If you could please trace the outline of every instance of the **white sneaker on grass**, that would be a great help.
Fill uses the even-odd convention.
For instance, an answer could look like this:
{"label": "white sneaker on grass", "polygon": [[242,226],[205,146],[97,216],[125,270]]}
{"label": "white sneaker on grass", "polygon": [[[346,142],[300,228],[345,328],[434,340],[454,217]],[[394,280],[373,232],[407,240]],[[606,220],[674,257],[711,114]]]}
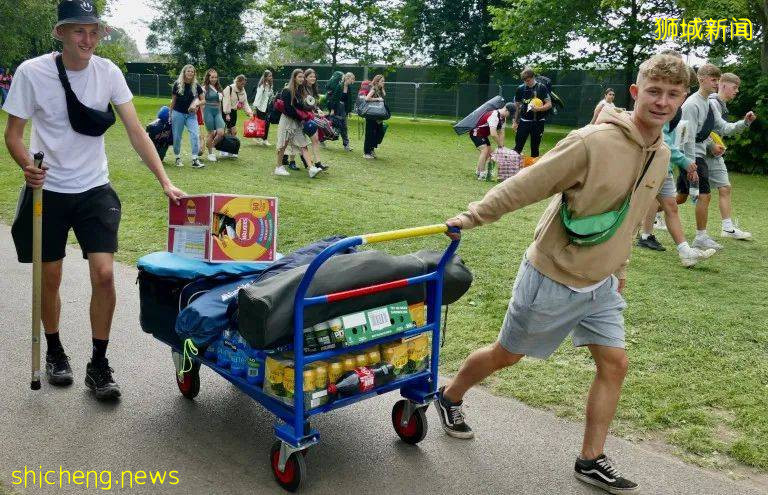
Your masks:
{"label": "white sneaker on grass", "polygon": [[205,164],[201,162],[200,161],[196,156],[192,161],[191,167],[196,169],[205,167]]}
{"label": "white sneaker on grass", "polygon": [[181,157],[176,157],[175,160],[175,166],[178,167],[183,167],[184,165],[182,161]]}
{"label": "white sneaker on grass", "polygon": [[322,170],[322,169],[313,165],[308,168],[308,173],[310,178],[315,178]]}
{"label": "white sneaker on grass", "polygon": [[692,247],[703,250],[712,249],[718,250],[723,249],[723,246],[716,242],[708,235],[702,236],[697,236],[694,240]]}
{"label": "white sneaker on grass", "polygon": [[664,217],[662,212],[658,212],[655,219],[654,224],[654,229],[663,230],[667,231],[667,226],[666,226]]}
{"label": "white sneaker on grass", "polygon": [[280,176],[290,176],[290,173],[286,170],[284,166],[280,166],[275,168],[274,173],[275,175]]}
{"label": "white sneaker on grass", "polygon": [[265,139],[262,144],[264,146],[271,146],[271,144]]}
{"label": "white sneaker on grass", "polygon": [[733,238],[739,240],[747,240],[752,239],[752,234],[749,232],[740,230],[740,229],[734,226],[733,230],[729,231],[725,230],[726,229],[721,230],[721,237],[726,238]]}
{"label": "white sneaker on grass", "polygon": [[486,180],[487,178],[487,171],[482,171],[484,172],[478,172],[477,175],[477,180],[482,181]]}
{"label": "white sneaker on grass", "polygon": [[374,159],[375,157],[371,154],[365,154],[363,155],[365,159]]}
{"label": "white sneaker on grass", "polygon": [[716,249],[709,249],[703,250],[695,248],[690,248],[685,251],[679,253],[681,262],[684,267],[691,267],[695,265],[699,262],[703,260],[708,259],[716,253]]}
{"label": "white sneaker on grass", "polygon": [[216,157],[215,153],[211,153],[209,154],[208,155],[208,161],[212,162],[216,162],[217,161],[217,157]]}

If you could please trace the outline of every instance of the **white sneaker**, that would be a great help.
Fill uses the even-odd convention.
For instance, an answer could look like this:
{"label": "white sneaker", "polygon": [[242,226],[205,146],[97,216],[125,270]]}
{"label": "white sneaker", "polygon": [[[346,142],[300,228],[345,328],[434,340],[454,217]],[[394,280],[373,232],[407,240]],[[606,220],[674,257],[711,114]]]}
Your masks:
{"label": "white sneaker", "polygon": [[374,159],[375,157],[373,155],[369,154],[364,154],[364,158],[367,159]]}
{"label": "white sneaker", "polygon": [[199,161],[200,160],[196,157],[194,158],[193,158],[191,166],[193,167],[191,168],[204,168],[205,166],[205,164]]}
{"label": "white sneaker", "polygon": [[736,239],[741,240],[747,240],[752,239],[752,234],[749,232],[743,231],[738,228],[734,226],[732,231],[721,230],[721,237],[727,237]]}
{"label": "white sneaker", "polygon": [[237,159],[239,155],[237,154],[229,154],[229,157],[235,159]]}
{"label": "white sneaker", "polygon": [[175,160],[175,166],[179,167],[183,167],[184,166],[182,161],[181,157],[176,157]]}
{"label": "white sneaker", "polygon": [[255,138],[255,144],[259,145],[263,145],[264,142],[262,138]]}
{"label": "white sneaker", "polygon": [[658,212],[656,215],[656,218],[654,222],[654,229],[663,230],[667,231],[667,226],[666,226],[664,217],[662,212]]}
{"label": "white sneaker", "polygon": [[486,180],[487,178],[487,171],[485,171],[477,173],[477,180],[482,181]]}
{"label": "white sneaker", "polygon": [[308,173],[310,178],[314,178],[315,177],[323,170],[313,165],[308,168]]}
{"label": "white sneaker", "polygon": [[219,154],[220,157],[223,158],[227,158],[231,156],[228,152],[220,151]]}
{"label": "white sneaker", "polygon": [[685,252],[681,252],[679,253],[682,265],[685,267],[691,267],[703,260],[707,259],[716,253],[716,249],[710,249],[702,250],[695,248],[690,248]]}
{"label": "white sneaker", "polygon": [[285,168],[285,167],[281,165],[281,166],[275,168],[274,173],[275,175],[282,176],[289,176],[290,174]]}
{"label": "white sneaker", "polygon": [[212,162],[216,162],[217,161],[217,157],[216,157],[215,153],[211,153],[209,154],[208,155],[208,161]]}
{"label": "white sneaker", "polygon": [[712,249],[719,250],[723,248],[723,246],[714,241],[708,234],[704,236],[700,237],[697,236],[694,240],[692,247],[703,250]]}
{"label": "white sneaker", "polygon": [[271,146],[271,145],[267,140],[263,140],[262,145],[265,146]]}

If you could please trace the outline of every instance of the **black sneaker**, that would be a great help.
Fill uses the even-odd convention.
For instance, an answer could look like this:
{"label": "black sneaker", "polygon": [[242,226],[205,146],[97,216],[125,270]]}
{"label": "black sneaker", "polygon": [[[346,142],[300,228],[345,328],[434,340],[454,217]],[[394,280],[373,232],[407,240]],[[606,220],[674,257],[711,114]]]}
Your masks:
{"label": "black sneaker", "polygon": [[613,494],[637,493],[638,489],[637,484],[625,478],[619,473],[606,456],[603,454],[593,460],[576,459],[574,476],[581,481],[593,485]]}
{"label": "black sneaker", "polygon": [[465,423],[462,408],[462,402],[456,403],[452,403],[448,401],[443,397],[444,387],[441,387],[438,392],[438,396],[435,400],[435,404],[439,414],[443,429],[449,435],[456,438],[465,439],[470,439],[474,437],[472,429]]}
{"label": "black sneaker", "polygon": [[93,360],[87,364],[85,383],[87,387],[93,391],[97,399],[102,400],[114,400],[121,396],[120,388],[115,382],[112,376],[113,369],[110,367],[106,358],[102,361],[93,362]]}
{"label": "black sneaker", "polygon": [[297,166],[295,162],[296,161],[291,161],[288,165],[288,167],[289,169],[297,171],[300,170]]}
{"label": "black sneaker", "polygon": [[46,353],[46,377],[48,382],[53,385],[60,386],[67,386],[73,384],[73,373],[69,363],[69,359],[62,349],[53,353]]}
{"label": "black sneaker", "polygon": [[649,237],[645,240],[641,237],[637,242],[637,246],[658,251],[666,251],[666,248],[658,241],[654,235],[649,235]]}

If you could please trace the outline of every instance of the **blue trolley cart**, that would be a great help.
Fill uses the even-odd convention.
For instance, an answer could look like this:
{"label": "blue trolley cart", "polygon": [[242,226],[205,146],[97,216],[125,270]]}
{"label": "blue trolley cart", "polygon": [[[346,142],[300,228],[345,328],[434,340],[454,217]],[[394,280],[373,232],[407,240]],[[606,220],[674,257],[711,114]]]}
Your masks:
{"label": "blue trolley cart", "polygon": [[[350,247],[416,237],[446,233],[449,228],[443,224],[439,224],[345,238],[326,248],[309,265],[296,293],[294,305],[294,326],[293,345],[295,377],[294,387],[295,393],[292,407],[265,393],[261,387],[247,382],[245,378],[232,375],[230,370],[217,365],[215,359],[211,360],[200,355],[192,357],[191,370],[184,366],[181,348],[172,345],[178,388],[184,396],[193,399],[200,390],[199,370],[201,365],[209,367],[261,404],[279,418],[274,430],[277,438],[270,451],[269,463],[278,484],[288,491],[296,491],[306,477],[306,464],[304,458],[307,449],[319,441],[319,432],[311,427],[310,420],[312,416],[334,410],[383,393],[399,390],[403,398],[395,403],[391,415],[393,427],[400,438],[407,443],[416,444],[425,438],[427,430],[426,409],[437,393],[443,275],[446,264],[457,251],[459,240],[453,240],[445,251],[435,271],[422,275],[336,293],[306,297],[309,286],[320,266],[333,255]],[[427,287],[427,316],[426,325],[357,345],[305,355],[303,345],[304,309],[309,306],[324,304],[424,283]],[[395,379],[366,393],[340,398],[316,408],[305,409],[303,394],[303,368],[308,364],[363,350],[368,347],[427,332],[431,333],[431,355],[429,369]]]}

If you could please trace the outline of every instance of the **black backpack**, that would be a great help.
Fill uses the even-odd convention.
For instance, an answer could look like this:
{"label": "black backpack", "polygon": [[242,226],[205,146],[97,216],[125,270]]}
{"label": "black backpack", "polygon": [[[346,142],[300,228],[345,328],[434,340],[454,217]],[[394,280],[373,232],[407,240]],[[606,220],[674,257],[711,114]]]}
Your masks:
{"label": "black backpack", "polygon": [[551,79],[546,76],[540,75],[536,75],[534,79],[535,79],[536,83],[546,88],[550,98],[552,105],[551,109],[545,113],[545,117],[549,117],[551,115],[556,115],[558,112],[558,110],[564,108],[564,103],[560,97],[552,90],[552,83]]}

